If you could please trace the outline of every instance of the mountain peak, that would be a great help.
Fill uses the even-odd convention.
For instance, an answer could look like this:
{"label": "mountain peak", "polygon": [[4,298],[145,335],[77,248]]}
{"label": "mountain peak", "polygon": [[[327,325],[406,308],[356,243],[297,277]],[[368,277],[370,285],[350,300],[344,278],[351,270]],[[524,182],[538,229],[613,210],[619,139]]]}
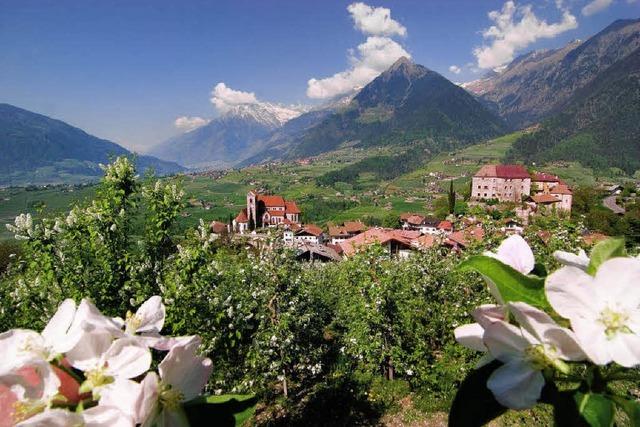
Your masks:
{"label": "mountain peak", "polygon": [[405,56],[401,57],[392,65],[386,71],[382,73],[383,78],[387,78],[392,76],[396,76],[400,74],[404,76],[409,80],[410,80],[424,76],[429,70],[425,67],[421,65],[417,64]]}

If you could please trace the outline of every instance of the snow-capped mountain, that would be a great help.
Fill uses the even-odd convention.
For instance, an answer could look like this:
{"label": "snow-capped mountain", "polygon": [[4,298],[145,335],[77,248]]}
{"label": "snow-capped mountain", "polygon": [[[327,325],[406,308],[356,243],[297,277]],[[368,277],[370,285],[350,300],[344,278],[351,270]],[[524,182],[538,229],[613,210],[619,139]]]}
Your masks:
{"label": "snow-capped mountain", "polygon": [[231,117],[238,119],[252,120],[270,127],[276,128],[282,126],[288,121],[297,117],[310,109],[306,106],[291,106],[291,107],[265,102],[258,103],[234,105],[222,115],[226,118]]}
{"label": "snow-capped mountain", "polygon": [[218,168],[230,167],[253,155],[264,146],[257,143],[293,119],[298,117],[310,109],[306,106],[286,106],[265,102],[230,105],[221,115],[202,126],[169,139],[152,148],[150,153],[162,159],[169,159],[185,166],[199,168],[209,167]]}

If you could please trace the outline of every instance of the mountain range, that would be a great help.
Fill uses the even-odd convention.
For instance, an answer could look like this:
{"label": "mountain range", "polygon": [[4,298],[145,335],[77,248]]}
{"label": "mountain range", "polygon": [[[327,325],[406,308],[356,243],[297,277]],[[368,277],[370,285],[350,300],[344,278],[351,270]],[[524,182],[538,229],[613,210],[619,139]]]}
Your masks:
{"label": "mountain range", "polygon": [[[382,177],[388,168],[401,161],[408,165],[441,151],[468,145],[536,124],[537,131],[527,133],[515,142],[506,160],[532,163],[559,160],[578,161],[592,168],[618,167],[631,174],[640,168],[640,73],[638,69],[640,46],[640,19],[617,21],[587,40],[572,42],[561,48],[531,52],[518,57],[502,70],[491,72],[476,81],[457,85],[431,70],[403,57],[357,92],[314,108],[290,107],[262,102],[235,105],[205,125],[167,140],[152,149],[149,156],[137,156],[137,163],[142,170],[152,167],[160,174],[177,172],[184,166],[195,168],[229,168],[276,160],[288,160],[313,156],[345,146],[371,147],[384,145],[393,148],[394,155],[359,164],[354,170],[338,172],[341,177],[375,166]],[[0,185],[28,183],[73,182],[95,179],[101,172],[97,164],[107,162],[111,156],[131,153],[115,143],[95,137],[62,122],[5,104],[0,104]]]}
{"label": "mountain range", "polygon": [[[113,157],[134,154],[117,144],[91,135],[66,123],[7,104],[0,104],[0,186],[30,184],[75,183],[90,181],[102,175],[102,170],[98,165],[108,163]],[[153,157],[141,155],[135,157],[136,165],[141,173],[151,168],[159,175],[171,174],[185,169],[181,166],[172,162],[163,161]]]}

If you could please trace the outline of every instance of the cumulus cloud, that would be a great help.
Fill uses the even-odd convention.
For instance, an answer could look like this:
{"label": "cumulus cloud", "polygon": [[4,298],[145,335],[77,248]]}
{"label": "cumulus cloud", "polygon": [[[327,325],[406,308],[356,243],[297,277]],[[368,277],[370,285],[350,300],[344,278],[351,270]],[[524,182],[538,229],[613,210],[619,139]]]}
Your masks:
{"label": "cumulus cloud", "polygon": [[348,70],[337,73],[330,77],[319,79],[312,78],[308,82],[307,94],[310,98],[323,99],[330,98],[353,91],[366,85],[401,57],[412,57],[402,46],[388,37],[369,36],[366,41],[357,47],[357,54],[351,52],[350,59],[351,66]]}
{"label": "cumulus cloud", "polygon": [[489,12],[488,17],[495,24],[481,32],[484,38],[490,40],[490,44],[474,49],[474,53],[479,67],[485,69],[495,69],[512,61],[516,52],[525,48],[539,39],[546,38],[553,38],[566,31],[577,28],[578,24],[576,19],[569,10],[563,7],[561,1],[557,1],[556,4],[562,12],[562,21],[550,24],[538,18],[533,11],[531,5],[519,7],[512,1],[508,1],[503,4],[502,10]]}
{"label": "cumulus cloud", "polygon": [[220,112],[224,113],[230,110],[233,106],[245,104],[256,104],[259,102],[254,92],[247,92],[231,89],[225,83],[221,82],[216,85],[211,93],[211,101]]}
{"label": "cumulus cloud", "polygon": [[392,36],[394,35],[405,36],[407,32],[406,28],[398,22],[391,18],[391,13],[390,9],[382,7],[373,7],[361,2],[349,4],[347,9],[351,15],[356,28],[366,34],[384,36]]}
{"label": "cumulus cloud", "polygon": [[339,72],[329,77],[319,79],[315,78],[308,80],[307,94],[310,98],[325,99],[343,95],[366,85],[401,57],[411,58],[410,54],[397,42],[387,36],[394,35],[406,35],[406,28],[390,18],[390,10],[385,8],[373,8],[363,3],[353,3],[347,8],[351,15],[357,28],[366,34],[370,34],[364,42],[357,46],[356,50],[350,49],[348,58],[350,66],[347,70]]}
{"label": "cumulus cloud", "polygon": [[176,119],[174,123],[175,127],[181,130],[181,131],[188,132],[205,125],[209,123],[209,120],[200,117],[194,116],[196,117],[181,116]]}
{"label": "cumulus cloud", "polygon": [[590,16],[599,12],[607,8],[612,4],[613,0],[593,0],[581,9],[584,16]]}
{"label": "cumulus cloud", "polygon": [[461,70],[461,68],[455,65],[452,65],[448,68],[451,73],[456,74],[460,74]]}

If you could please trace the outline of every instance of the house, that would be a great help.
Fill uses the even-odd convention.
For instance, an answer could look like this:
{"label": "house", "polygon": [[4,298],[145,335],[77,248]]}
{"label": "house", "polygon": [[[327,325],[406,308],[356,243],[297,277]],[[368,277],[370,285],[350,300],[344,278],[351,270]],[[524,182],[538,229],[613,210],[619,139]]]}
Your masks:
{"label": "house", "polygon": [[558,209],[567,212],[571,212],[572,202],[572,192],[566,184],[560,184],[555,186],[550,189],[549,193],[559,199],[559,204]]}
{"label": "house", "polygon": [[212,221],[210,224],[210,229],[212,233],[212,234],[219,235],[223,234],[228,232],[229,230],[228,224],[218,221]]}
{"label": "house", "polygon": [[[541,203],[542,209],[536,209],[540,212],[553,211],[571,212],[572,202],[572,193],[570,189],[558,176],[542,172],[529,173],[523,165],[485,165],[472,177],[472,200],[489,200],[494,199],[500,202],[511,202],[519,204],[526,198],[534,209]],[[534,197],[538,195],[546,195],[543,197]]]}
{"label": "house", "polygon": [[446,246],[452,249],[453,251],[458,252],[468,247],[475,242],[481,242],[484,238],[485,233],[483,228],[480,226],[465,228],[467,229],[451,233],[443,243]]}
{"label": "house", "polygon": [[351,256],[373,244],[379,244],[383,246],[389,255],[396,256],[403,258],[408,257],[415,247],[411,242],[421,236],[420,231],[408,230],[397,230],[378,227],[374,227],[340,243],[345,256]]}
{"label": "house", "polygon": [[402,228],[406,230],[417,230],[424,234],[438,234],[438,225],[441,221],[439,219],[432,217],[425,216],[417,214],[402,214],[400,218],[402,224]]}
{"label": "house", "polygon": [[238,215],[234,218],[232,222],[233,228],[236,232],[243,234],[249,231],[249,220],[246,208],[243,208]]}
{"label": "house", "polygon": [[517,234],[522,235],[524,228],[521,223],[514,219],[508,218],[503,221],[503,225],[500,230],[507,235]]}
{"label": "house", "polygon": [[293,239],[296,244],[311,243],[320,245],[324,243],[324,234],[323,230],[319,227],[313,224],[309,224],[299,228],[294,234]]}
{"label": "house", "polygon": [[509,202],[520,203],[523,196],[528,196],[531,192],[531,176],[525,167],[521,165],[485,165],[472,177],[472,188],[471,197],[476,200],[486,200],[495,199],[501,202]]}
{"label": "house", "polygon": [[437,227],[438,233],[442,235],[448,235],[452,233],[453,231],[453,225],[450,221],[446,220],[442,220],[444,221],[440,221]]}
{"label": "house", "polygon": [[287,201],[282,196],[276,195],[267,195],[259,194],[255,189],[248,192],[246,199],[246,209],[243,209],[248,225],[253,221],[255,227],[271,227],[280,225],[287,221],[298,224],[300,223],[300,216],[301,212],[295,201]]}
{"label": "house", "polygon": [[328,227],[329,233],[329,237],[332,244],[336,245],[345,240],[355,236],[365,231],[366,227],[362,222],[358,221],[347,221],[340,225],[334,225],[330,224]]}
{"label": "house", "polygon": [[319,262],[340,261],[342,258],[334,248],[325,245],[312,243],[304,243],[298,247],[296,254],[296,259],[311,262]]}
{"label": "house", "polygon": [[420,250],[426,250],[436,246],[440,243],[441,238],[435,235],[431,234],[424,234],[411,242],[414,247]]}
{"label": "house", "polygon": [[533,203],[536,210],[540,213],[552,213],[558,210],[561,202],[561,200],[555,196],[547,193],[541,193],[530,196],[528,200]]}

